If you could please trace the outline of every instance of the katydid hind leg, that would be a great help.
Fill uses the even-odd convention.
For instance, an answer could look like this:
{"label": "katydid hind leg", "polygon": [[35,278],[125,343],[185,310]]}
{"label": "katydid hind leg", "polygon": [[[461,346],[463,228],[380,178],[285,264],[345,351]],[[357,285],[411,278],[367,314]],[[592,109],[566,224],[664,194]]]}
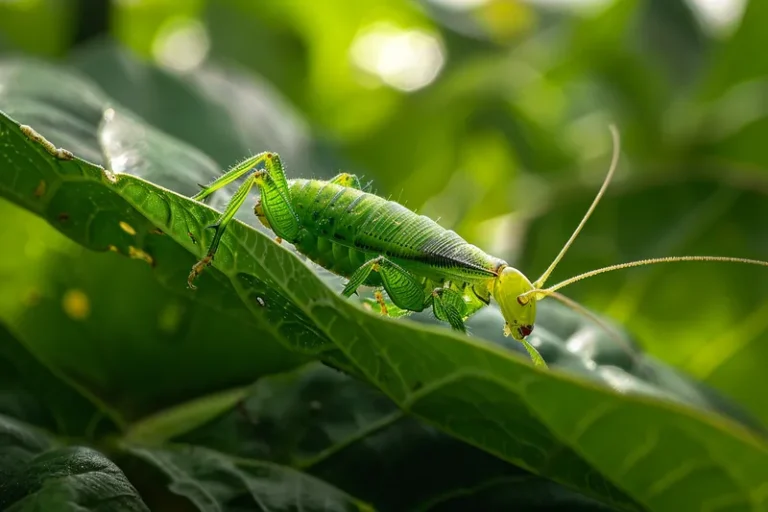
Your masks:
{"label": "katydid hind leg", "polygon": [[375,258],[368,261],[361,266],[350,276],[349,280],[341,294],[345,297],[349,297],[356,292],[359,287],[363,285],[378,262],[379,258]]}
{"label": "katydid hind leg", "polygon": [[255,179],[260,191],[261,196],[258,203],[260,207],[267,225],[278,237],[292,243],[296,241],[300,230],[299,218],[295,210],[289,190],[273,177],[269,172],[257,174]]}
{"label": "katydid hind leg", "polygon": [[208,250],[205,256],[193,266],[188,278],[188,286],[192,289],[196,288],[193,283],[196,278],[200,275],[207,266],[211,264],[227,226],[234,217],[236,213],[245,201],[249,193],[255,182],[255,176],[249,176],[238,189],[231,199],[225,210],[214,223],[208,227],[214,229],[214,235]]}
{"label": "katydid hind leg", "polygon": [[207,185],[198,184],[202,190],[191,198],[195,200],[201,201],[217,190],[241,178],[250,172],[261,163],[267,159],[268,152],[263,152],[248,158],[238,164]]}
{"label": "katydid hind leg", "polygon": [[385,290],[393,303],[399,308],[414,311],[420,311],[424,309],[425,299],[424,289],[416,277],[392,261],[382,256],[378,256],[367,262],[354,272],[342,293],[346,297],[351,296],[366,280],[372,271],[378,272]]}
{"label": "katydid hind leg", "polygon": [[466,332],[466,328],[464,321],[467,311],[462,295],[458,292],[449,288],[436,288],[432,293],[432,305],[435,316],[440,320],[447,322],[455,330],[462,332]]}
{"label": "katydid hind leg", "polygon": [[[293,242],[296,238],[300,228],[298,217],[291,202],[290,192],[284,182],[284,176],[277,155],[273,153],[268,153],[264,155],[265,170],[250,171],[253,165],[242,172],[253,172],[246,179],[231,198],[224,211],[212,226],[207,226],[215,230],[214,236],[206,256],[194,265],[188,277],[188,287],[195,289],[193,282],[213,260],[221,240],[227,227],[247,198],[249,192],[255,184],[259,187],[261,194],[260,205],[267,223],[278,237]],[[240,172],[239,168],[228,173]],[[227,184],[237,178],[228,179]],[[213,183],[209,188],[215,188]],[[226,181],[222,176],[221,181]]]}
{"label": "katydid hind leg", "polygon": [[394,304],[400,308],[416,312],[424,310],[425,298],[425,294],[423,286],[415,276],[395,263],[383,257],[378,269],[385,290]]}

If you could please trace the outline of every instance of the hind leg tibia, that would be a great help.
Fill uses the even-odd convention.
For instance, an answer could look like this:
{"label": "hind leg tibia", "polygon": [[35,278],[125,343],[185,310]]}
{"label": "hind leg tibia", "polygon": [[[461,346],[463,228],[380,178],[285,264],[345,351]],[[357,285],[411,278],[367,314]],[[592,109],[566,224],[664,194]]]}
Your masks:
{"label": "hind leg tibia", "polygon": [[349,297],[366,281],[372,271],[378,272],[385,290],[394,304],[400,308],[412,311],[420,311],[424,309],[425,301],[425,296],[423,287],[413,275],[395,263],[382,256],[379,256],[368,261],[353,273],[342,295]]}
{"label": "hind leg tibia", "polygon": [[464,324],[464,318],[467,314],[467,308],[462,294],[455,290],[448,288],[436,288],[432,293],[432,301],[433,311],[436,317],[440,320],[448,322],[453,329],[462,332],[466,332],[466,328]]}

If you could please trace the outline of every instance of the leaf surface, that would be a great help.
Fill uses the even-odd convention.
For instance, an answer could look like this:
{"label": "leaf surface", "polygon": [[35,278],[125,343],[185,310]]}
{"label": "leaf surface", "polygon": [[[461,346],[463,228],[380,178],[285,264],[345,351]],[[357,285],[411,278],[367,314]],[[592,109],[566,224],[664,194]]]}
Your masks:
{"label": "leaf surface", "polygon": [[62,447],[45,433],[22,422],[0,414],[0,509],[12,512],[46,510],[107,512],[114,510],[130,512],[149,512],[148,508],[117,466],[100,453],[90,448],[74,446]]}
{"label": "leaf surface", "polygon": [[[768,480],[768,448],[764,435],[716,412],[704,403],[692,404],[677,389],[656,387],[618,368],[597,364],[588,351],[573,347],[575,334],[581,337],[579,346],[593,347],[608,336],[604,331],[571,322],[561,308],[552,308],[550,317],[543,316],[532,339],[555,369],[548,371],[535,370],[519,352],[477,337],[460,336],[445,329],[383,318],[343,299],[292,252],[239,221],[225,235],[213,267],[198,280],[199,292],[182,291],[188,269],[205,251],[212,234],[204,228],[215,220],[217,212],[178,193],[149,182],[134,174],[114,174],[79,158],[68,160],[55,157],[47,148],[25,135],[14,120],[2,115],[0,127],[0,194],[42,217],[74,241],[94,250],[106,251],[113,245],[123,256],[139,250],[153,258],[155,277],[166,287],[199,304],[220,305],[237,320],[262,326],[258,346],[277,341],[292,351],[350,369],[379,388],[403,410],[460,439],[512,463],[572,487],[613,506],[629,510],[645,507],[661,510],[711,506],[760,507],[766,498],[764,482]],[[99,140],[115,120],[125,119],[135,127],[141,124],[115,104],[113,114],[93,132],[87,130],[82,142]],[[145,156],[128,139],[110,141],[143,158],[145,173],[164,163],[157,151]],[[184,145],[159,138],[150,144],[180,152]],[[115,149],[105,163],[113,170],[123,153]],[[37,115],[35,128],[49,137],[44,116]],[[53,115],[42,102],[32,102],[38,114]],[[36,198],[39,181],[48,183],[48,192]],[[62,145],[55,130],[50,130],[52,143]],[[234,356],[250,345],[244,343],[229,353]],[[127,233],[120,223],[127,222],[137,234]],[[176,363],[177,371],[187,370],[186,364]],[[61,222],[62,210],[70,215]],[[74,116],[57,113],[70,121]]]}

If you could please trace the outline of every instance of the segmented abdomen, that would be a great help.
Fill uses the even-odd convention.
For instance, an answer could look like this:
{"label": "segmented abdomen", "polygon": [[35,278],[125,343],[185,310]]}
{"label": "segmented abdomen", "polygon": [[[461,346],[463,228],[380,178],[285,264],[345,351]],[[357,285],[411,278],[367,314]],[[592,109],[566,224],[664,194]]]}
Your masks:
{"label": "segmented abdomen", "polygon": [[437,281],[447,280],[471,283],[483,282],[494,276],[503,261],[492,257],[465,241],[454,232],[443,228],[429,218],[417,214],[399,204],[369,193],[324,181],[297,179],[289,182],[293,202],[303,230],[296,242],[297,248],[315,262],[332,271],[347,277],[369,259],[381,255],[385,256],[418,275]]}

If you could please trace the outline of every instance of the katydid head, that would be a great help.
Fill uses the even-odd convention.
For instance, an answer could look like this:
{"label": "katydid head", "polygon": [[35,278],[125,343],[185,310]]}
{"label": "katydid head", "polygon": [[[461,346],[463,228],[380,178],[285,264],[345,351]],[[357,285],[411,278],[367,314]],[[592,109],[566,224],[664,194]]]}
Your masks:
{"label": "katydid head", "polygon": [[[536,301],[545,298],[549,293],[542,289],[549,276],[554,270],[578,235],[603,195],[617,167],[619,155],[619,135],[615,127],[611,126],[611,133],[613,137],[614,147],[611,165],[603,184],[589,209],[572,235],[544,273],[533,283],[518,270],[508,266],[504,267],[494,282],[492,294],[499,304],[503,316],[506,322],[504,332],[519,341],[523,341],[533,330],[536,312]],[[529,352],[534,349],[526,346]]]}
{"label": "katydid head", "polygon": [[509,266],[505,266],[494,281],[492,292],[493,297],[499,304],[505,323],[504,333],[511,336],[520,342],[532,332],[536,314],[536,300],[535,295],[520,301],[520,296],[534,289],[532,283],[518,270]]}
{"label": "katydid head", "polygon": [[546,282],[579,234],[604,194],[612,178],[618,164],[620,144],[618,130],[611,125],[610,129],[613,139],[613,153],[610,167],[601,187],[589,208],[571,236],[543,274],[532,283],[515,268],[505,266],[494,280],[492,294],[498,303],[505,321],[505,333],[522,342],[536,364],[545,364],[536,350],[524,340],[532,332],[536,311],[536,302],[550,296],[577,310],[587,311],[574,302],[558,293],[558,290],[575,283],[604,273],[636,267],[666,263],[691,262],[724,262],[750,264],[768,267],[768,261],[734,257],[718,256],[677,256],[653,258],[629,262],[596,269],[575,276],[545,288]]}

